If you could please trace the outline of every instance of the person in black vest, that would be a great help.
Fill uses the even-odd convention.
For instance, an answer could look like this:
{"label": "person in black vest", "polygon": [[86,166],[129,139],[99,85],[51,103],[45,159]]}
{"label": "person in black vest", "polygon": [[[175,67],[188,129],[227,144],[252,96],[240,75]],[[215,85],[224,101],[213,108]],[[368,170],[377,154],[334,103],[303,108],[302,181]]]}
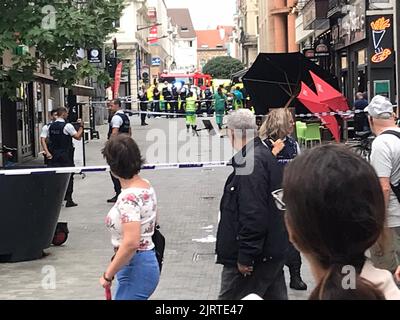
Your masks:
{"label": "person in black vest", "polygon": [[179,95],[179,93],[177,88],[175,84],[174,84],[171,91],[172,95],[172,99],[170,112],[176,114],[174,115],[170,117],[174,118],[178,117],[176,115],[177,111],[178,112],[179,101],[178,103]]}
{"label": "person in black vest", "polygon": [[[108,140],[111,136],[115,136],[121,134],[125,134],[130,136],[132,135],[130,121],[128,116],[124,112],[121,108],[121,102],[118,98],[109,102],[109,109],[111,113],[112,117],[109,118],[109,125]],[[114,186],[115,196],[107,200],[108,203],[115,203],[118,197],[121,192],[121,185],[119,179],[116,178],[110,173],[111,178]]]}
{"label": "person in black vest", "polygon": [[[167,81],[164,82],[164,87],[162,88],[162,92],[163,98],[165,102],[165,112],[171,112],[167,110],[172,108],[171,102],[170,102],[172,99],[172,94],[169,88],[169,85]],[[167,116],[167,118],[170,118],[170,116]]]}
{"label": "person in black vest", "polygon": [[207,86],[204,92],[204,97],[206,101],[205,100],[206,106],[206,111],[208,116],[211,116],[213,112],[212,109],[213,92],[211,90],[209,86]]}
{"label": "person in black vest", "polygon": [[[160,108],[160,104],[161,94],[157,86],[155,86],[155,88],[153,90],[153,103],[155,110],[156,113],[159,113],[161,111]],[[159,117],[159,115],[155,115],[155,117]]]}
{"label": "person in black vest", "polygon": [[[291,135],[294,130],[294,123],[293,117],[288,108],[281,108],[277,109],[272,109],[269,113],[265,121],[262,125],[259,131],[259,134],[264,143],[271,149],[279,164],[283,167],[294,159],[300,152],[300,148],[297,142]],[[303,281],[301,277],[301,265],[302,263],[299,251],[290,243],[285,265],[289,268],[290,276],[290,288],[297,290],[307,290],[307,285]]]}
{"label": "person in black vest", "polygon": [[[48,158],[50,167],[74,167],[74,153],[73,140],[71,139],[81,140],[83,133],[83,124],[79,118],[76,122],[80,125],[78,131],[75,128],[71,123],[66,123],[66,119],[68,118],[68,111],[65,107],[58,108],[56,120],[50,125],[48,132],[49,132],[49,153],[47,157]],[[73,173],[71,175],[65,197],[66,203],[66,207],[74,207],[78,205],[72,200],[73,186]]]}
{"label": "person in black vest", "polygon": [[[145,112],[147,112],[148,100],[148,98],[146,90],[144,86],[139,90],[138,97],[138,98],[140,102],[140,111]],[[141,113],[141,126],[146,126],[148,125],[145,121],[147,113]]]}
{"label": "person in black vest", "polygon": [[179,95],[181,103],[180,108],[180,113],[185,113],[186,107],[186,100],[188,93],[188,87],[183,83],[181,88],[179,92]]}

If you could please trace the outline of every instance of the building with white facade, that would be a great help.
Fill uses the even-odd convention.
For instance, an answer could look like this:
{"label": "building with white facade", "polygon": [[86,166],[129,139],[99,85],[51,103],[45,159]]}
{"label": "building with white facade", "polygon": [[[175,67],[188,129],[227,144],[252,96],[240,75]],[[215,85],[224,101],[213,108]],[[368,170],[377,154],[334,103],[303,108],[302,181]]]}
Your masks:
{"label": "building with white facade", "polygon": [[176,59],[171,67],[171,71],[180,72],[192,72],[196,70],[197,62],[197,39],[190,14],[189,10],[186,8],[179,8],[175,9],[168,9],[168,16],[170,17],[172,25],[176,28],[176,32],[172,56]]}
{"label": "building with white facade", "polygon": [[147,0],[126,0],[126,6],[120,19],[116,24],[118,31],[110,36],[110,40],[105,44],[110,47],[114,46],[112,42],[116,38],[117,46],[117,57],[122,60],[124,65],[119,94],[120,97],[130,97],[134,100],[137,96],[139,87],[144,84],[150,75],[151,57],[150,47],[148,42],[149,32],[151,26],[151,22],[148,16],[148,7]]}
{"label": "building with white facade", "polygon": [[178,31],[172,25],[171,20],[168,15],[167,6],[165,0],[148,0],[150,22],[153,26],[150,30],[149,41],[152,58],[151,69],[151,77],[153,80],[158,78],[161,73],[170,70],[171,66],[175,60],[173,51],[174,41]]}

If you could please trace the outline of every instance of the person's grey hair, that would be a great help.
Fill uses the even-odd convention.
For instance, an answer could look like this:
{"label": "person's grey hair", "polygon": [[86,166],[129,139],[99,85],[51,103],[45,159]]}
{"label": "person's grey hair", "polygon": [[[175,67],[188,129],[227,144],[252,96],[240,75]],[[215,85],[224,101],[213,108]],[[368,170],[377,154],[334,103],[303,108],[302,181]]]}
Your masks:
{"label": "person's grey hair", "polygon": [[226,125],[228,129],[233,130],[237,138],[242,139],[254,139],[257,134],[257,129],[256,118],[250,110],[246,109],[240,109],[230,113],[227,117]]}
{"label": "person's grey hair", "polygon": [[246,109],[240,109],[235,111],[234,111],[227,116],[227,127],[228,129],[237,130],[247,131],[248,130],[257,130],[256,120],[254,115],[250,110]]}
{"label": "person's grey hair", "polygon": [[378,119],[384,120],[388,120],[391,119],[392,115],[392,113],[386,113],[388,112],[377,115],[373,116],[373,118]]}

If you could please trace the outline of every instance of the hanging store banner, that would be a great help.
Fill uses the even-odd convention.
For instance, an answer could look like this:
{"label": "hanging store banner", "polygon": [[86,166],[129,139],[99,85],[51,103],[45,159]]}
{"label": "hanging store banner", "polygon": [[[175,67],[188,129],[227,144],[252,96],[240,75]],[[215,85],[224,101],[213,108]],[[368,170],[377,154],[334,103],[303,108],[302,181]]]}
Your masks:
{"label": "hanging store banner", "polygon": [[122,71],[123,64],[121,61],[117,66],[115,74],[114,86],[113,93],[114,95],[114,99],[117,99],[119,96],[119,90],[121,81]]}
{"label": "hanging store banner", "polygon": [[389,67],[393,66],[394,60],[394,47],[393,30],[394,24],[392,15],[381,15],[377,16],[373,16],[369,17],[368,21],[369,21],[368,27],[369,37],[369,61],[371,64],[371,68],[378,68]]}
{"label": "hanging store banner", "polygon": [[153,26],[150,30],[149,34],[148,41],[149,44],[153,44],[157,43],[159,39],[158,38],[158,28],[157,26]]}

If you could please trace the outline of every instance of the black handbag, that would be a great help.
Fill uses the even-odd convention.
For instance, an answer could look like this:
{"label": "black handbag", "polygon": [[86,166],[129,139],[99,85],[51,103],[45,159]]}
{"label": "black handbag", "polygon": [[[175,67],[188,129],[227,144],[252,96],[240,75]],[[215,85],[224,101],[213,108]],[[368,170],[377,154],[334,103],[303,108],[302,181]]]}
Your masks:
{"label": "black handbag", "polygon": [[163,260],[165,247],[165,239],[164,235],[160,232],[160,227],[158,224],[155,228],[154,233],[152,237],[152,240],[155,246],[155,250],[156,256],[159,266],[160,272],[161,272],[163,264]]}

